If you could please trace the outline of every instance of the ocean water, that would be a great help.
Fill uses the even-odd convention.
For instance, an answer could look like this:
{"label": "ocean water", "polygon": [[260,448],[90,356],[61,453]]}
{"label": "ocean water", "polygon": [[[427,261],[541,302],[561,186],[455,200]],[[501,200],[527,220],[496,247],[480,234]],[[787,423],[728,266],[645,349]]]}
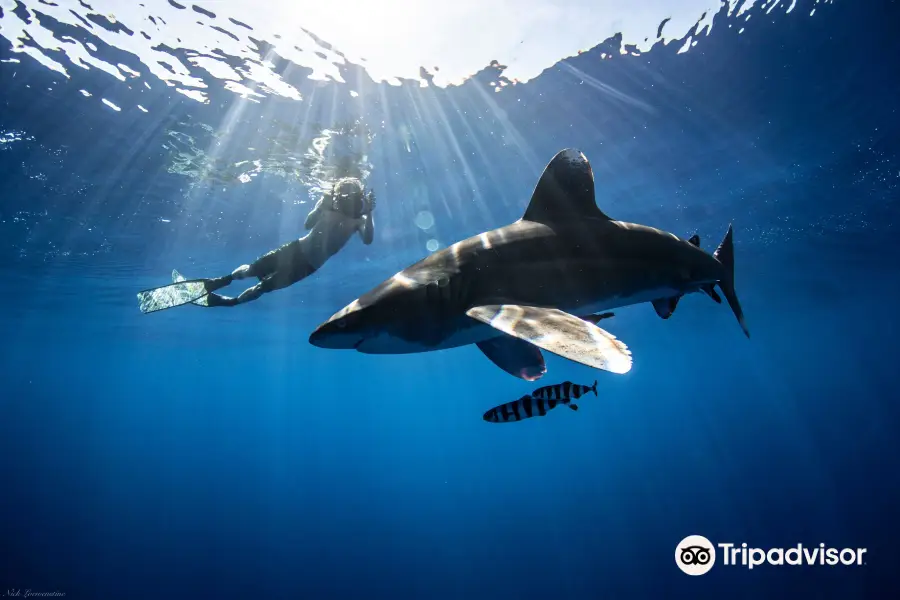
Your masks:
{"label": "ocean water", "polygon": [[[299,3],[1,1],[0,6],[0,419],[0,595],[53,594],[70,598],[396,598],[435,599],[754,598],[892,598],[897,594],[900,412],[896,358],[900,152],[898,3],[892,0],[615,2],[436,3]],[[635,366],[624,376],[598,371],[549,354],[542,384],[597,381],[598,396],[517,424],[486,424],[483,412],[538,387],[500,371],[474,347],[411,355],[378,356],[312,347],[308,334],[341,307],[431,251],[520,218],[544,165],[567,146],[580,149],[593,163],[599,207],[613,218],[655,226],[685,238],[696,232],[709,252],[734,224],[736,285],[752,336],[746,340],[728,308],[700,295],[686,296],[668,321],[646,304],[618,309],[603,326],[630,346]],[[135,292],[169,282],[173,267],[189,278],[218,276],[303,233],[303,220],[341,160],[378,195],[374,244],[354,240],[309,279],[236,308],[209,310],[189,306],[147,315],[139,313]],[[724,565],[721,548],[708,575],[687,576],[673,558],[688,535],[757,548],[867,548],[859,566]]]}

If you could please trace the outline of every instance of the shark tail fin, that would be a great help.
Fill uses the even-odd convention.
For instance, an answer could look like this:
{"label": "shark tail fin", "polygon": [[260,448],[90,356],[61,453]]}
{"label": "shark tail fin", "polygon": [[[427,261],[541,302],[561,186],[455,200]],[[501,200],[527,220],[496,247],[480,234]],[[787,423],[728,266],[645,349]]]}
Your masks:
{"label": "shark tail fin", "polygon": [[597,392],[597,381],[595,380],[592,387],[590,388],[596,396],[598,395]]}
{"label": "shark tail fin", "polygon": [[733,226],[729,225],[728,231],[716,250],[713,255],[722,265],[725,269],[726,275],[718,284],[746,336],[750,337],[749,331],[746,324],[743,312],[734,287],[734,259],[733,236]]}

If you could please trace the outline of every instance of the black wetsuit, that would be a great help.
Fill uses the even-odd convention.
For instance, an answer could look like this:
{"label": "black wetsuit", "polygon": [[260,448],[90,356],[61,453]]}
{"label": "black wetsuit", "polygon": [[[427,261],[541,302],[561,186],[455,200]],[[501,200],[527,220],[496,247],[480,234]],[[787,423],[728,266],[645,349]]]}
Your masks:
{"label": "black wetsuit", "polygon": [[[287,243],[263,255],[249,265],[248,276],[259,278],[259,291],[265,293],[287,287],[314,273],[317,269],[306,259],[299,239]],[[207,297],[208,306],[232,306],[238,304],[238,298],[225,297],[211,293]],[[210,280],[205,283],[206,289],[211,292],[226,286],[233,282],[234,276],[230,274],[225,276]]]}
{"label": "black wetsuit", "polygon": [[[253,298],[264,293],[287,287],[307,277],[317,271],[319,267],[310,260],[306,253],[308,249],[303,248],[308,236],[287,243],[261,256],[236,278],[256,277],[261,282],[251,289]],[[313,211],[333,212],[355,220],[360,219],[367,207],[361,193],[359,195],[339,196],[335,199],[328,194]],[[207,306],[234,306],[240,303],[238,299],[211,293],[234,282],[235,272],[229,275],[205,281],[205,287],[208,292],[207,299]],[[340,238],[332,250],[326,252],[328,256],[337,251],[346,242],[346,238]],[[318,254],[313,259],[321,263],[328,259]],[[323,219],[322,213],[317,213],[321,216],[314,219],[317,223]],[[311,227],[308,221],[307,228]]]}

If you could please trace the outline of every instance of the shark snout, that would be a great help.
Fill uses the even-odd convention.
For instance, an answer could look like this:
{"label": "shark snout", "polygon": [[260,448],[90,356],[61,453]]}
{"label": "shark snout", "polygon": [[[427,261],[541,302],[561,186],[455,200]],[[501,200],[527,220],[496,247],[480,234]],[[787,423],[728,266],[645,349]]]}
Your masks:
{"label": "shark snout", "polygon": [[310,344],[318,347],[330,349],[357,349],[366,339],[361,326],[361,320],[358,307],[354,303],[344,308],[314,330],[309,337]]}
{"label": "shark snout", "polygon": [[359,333],[348,329],[348,325],[345,321],[339,320],[337,321],[330,321],[321,325],[312,332],[309,338],[309,343],[320,348],[333,349],[356,349],[366,338]]}

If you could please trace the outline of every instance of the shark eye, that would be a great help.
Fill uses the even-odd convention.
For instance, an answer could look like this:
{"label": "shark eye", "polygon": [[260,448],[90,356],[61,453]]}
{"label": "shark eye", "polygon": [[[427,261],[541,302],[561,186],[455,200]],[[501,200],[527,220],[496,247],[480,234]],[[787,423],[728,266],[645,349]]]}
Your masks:
{"label": "shark eye", "polygon": [[342,329],[346,328],[347,324],[346,320],[342,319],[338,321],[337,322],[336,324],[338,328]]}

